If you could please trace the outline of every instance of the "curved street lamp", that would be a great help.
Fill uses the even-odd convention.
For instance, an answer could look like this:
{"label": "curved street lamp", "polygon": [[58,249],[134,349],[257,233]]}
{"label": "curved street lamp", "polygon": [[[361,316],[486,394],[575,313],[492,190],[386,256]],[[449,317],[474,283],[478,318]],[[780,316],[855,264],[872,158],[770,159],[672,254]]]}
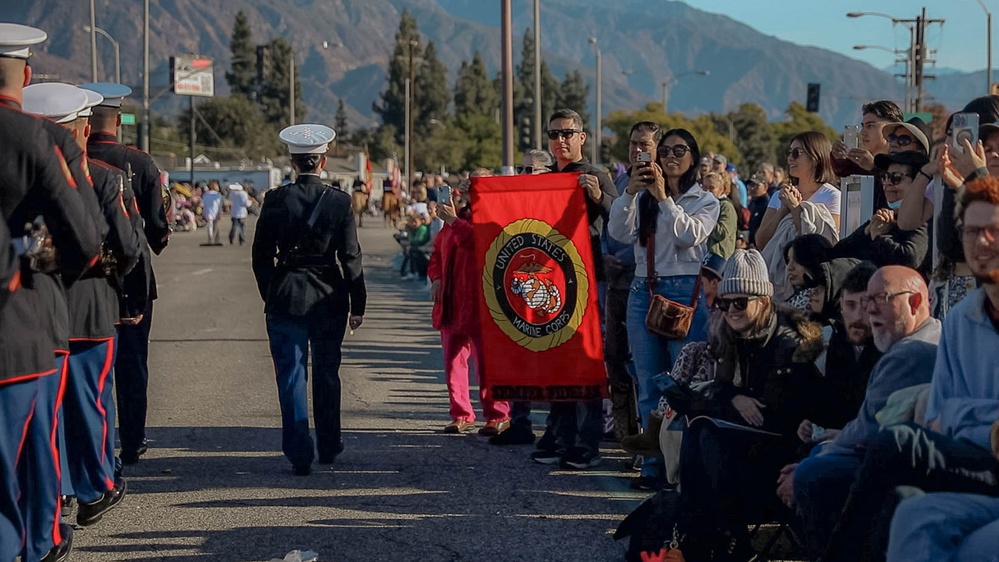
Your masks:
{"label": "curved street lamp", "polygon": [[683,72],[662,82],[662,104],[664,113],[668,113],[668,94],[670,86],[676,84],[682,77],[692,75],[709,76],[711,71],[704,69],[698,69]]}
{"label": "curved street lamp", "polygon": [[[120,64],[120,56],[119,43],[106,31],[98,27],[94,26],[93,29],[94,32],[103,36],[112,44],[115,60],[115,82],[121,85]],[[83,30],[87,32],[91,32],[91,26],[88,25],[83,26]]]}

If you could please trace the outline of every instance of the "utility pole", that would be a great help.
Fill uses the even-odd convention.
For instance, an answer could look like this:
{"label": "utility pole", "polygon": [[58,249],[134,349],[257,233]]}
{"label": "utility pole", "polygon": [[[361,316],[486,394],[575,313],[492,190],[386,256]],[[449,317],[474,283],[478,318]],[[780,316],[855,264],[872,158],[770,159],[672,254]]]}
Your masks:
{"label": "utility pole", "polygon": [[916,94],[914,108],[916,112],[921,111],[924,93],[923,86],[925,56],[926,52],[925,43],[925,29],[926,19],[925,14],[926,10],[923,6],[920,16],[916,16],[915,23],[914,68],[914,85],[916,90]]}
{"label": "utility pole", "polygon": [[408,186],[411,191],[414,179],[414,173],[412,165],[413,110],[415,93],[414,54],[414,49],[419,43],[415,40],[410,40],[409,45],[408,56],[409,78],[407,82],[408,87],[406,119],[406,169]]}
{"label": "utility pole", "polygon": [[[513,99],[513,61],[512,38],[512,13],[511,0],[502,0],[501,7],[502,76],[502,114],[502,175],[514,175],[514,122]],[[535,104],[540,96],[540,91],[535,91]],[[539,46],[535,45],[536,53]]]}
{"label": "utility pole", "polygon": [[196,121],[194,101],[194,96],[188,96],[189,100],[190,120],[190,133],[189,137],[190,145],[190,185],[193,190],[195,184],[195,162],[196,126]]}
{"label": "utility pole", "polygon": [[92,82],[99,82],[98,74],[97,51],[96,41],[95,0],[90,0],[90,28],[91,54],[91,60]]}
{"label": "utility pole", "polygon": [[540,23],[540,0],[534,0],[534,44],[535,48],[534,55],[534,132],[535,148],[540,150],[544,149],[542,138],[542,118],[541,68]]}
{"label": "utility pole", "polygon": [[596,111],[594,131],[593,130],[595,142],[591,145],[591,162],[597,165],[599,157],[599,147],[602,141],[601,125],[602,117],[601,113],[602,97],[602,70],[601,51],[599,45],[598,40],[595,36],[589,38],[589,43],[594,46],[596,58],[596,80]]}
{"label": "utility pole", "polygon": [[295,72],[296,74],[294,52],[292,48],[289,58],[289,66],[290,70],[289,75],[290,119],[290,125],[296,125],[296,109],[295,98],[296,94],[295,89]]}

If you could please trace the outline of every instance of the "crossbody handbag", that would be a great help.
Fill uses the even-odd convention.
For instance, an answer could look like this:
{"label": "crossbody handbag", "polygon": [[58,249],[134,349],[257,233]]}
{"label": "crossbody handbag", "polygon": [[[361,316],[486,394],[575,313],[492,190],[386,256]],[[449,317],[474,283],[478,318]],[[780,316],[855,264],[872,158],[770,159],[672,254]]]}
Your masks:
{"label": "crossbody handbag", "polygon": [[655,232],[651,232],[647,240],[647,285],[650,295],[650,304],[645,321],[648,331],[661,336],[669,340],[682,340],[686,338],[689,332],[699,298],[701,283],[700,275],[697,276],[690,305],[681,304],[659,295],[655,291],[658,279],[655,269]]}

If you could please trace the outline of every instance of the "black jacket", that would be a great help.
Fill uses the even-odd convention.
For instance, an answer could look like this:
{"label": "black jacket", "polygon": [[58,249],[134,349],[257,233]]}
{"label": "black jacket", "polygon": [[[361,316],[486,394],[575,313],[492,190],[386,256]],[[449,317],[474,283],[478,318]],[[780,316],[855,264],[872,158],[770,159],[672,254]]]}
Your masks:
{"label": "black jacket", "polygon": [[[0,207],[9,234],[20,236],[26,223],[41,215],[46,222],[62,266],[81,272],[99,254],[100,240],[92,218],[88,213],[77,189],[73,188],[81,174],[85,176],[79,160],[70,161],[47,130],[41,119],[24,114],[11,102],[0,103]],[[52,370],[55,345],[50,331],[61,316],[64,321],[69,317],[55,276],[31,272],[20,262],[13,271],[9,255],[4,261],[8,270],[4,275],[7,282],[0,289],[0,383],[31,378]],[[67,145],[69,159],[77,156]]]}
{"label": "black jacket", "polygon": [[858,356],[855,350],[855,346],[847,340],[845,331],[841,325],[837,324],[827,347],[826,356],[826,372],[823,381],[823,394],[825,398],[822,413],[811,420],[821,426],[840,429],[855,417],[864,400],[868,381],[875,365],[881,358],[882,354],[871,341],[863,346]]}
{"label": "black jacket", "polygon": [[[319,310],[345,309],[349,298],[350,314],[358,316],[365,314],[366,292],[363,275],[361,249],[358,243],[350,195],[325,186],[316,175],[301,175],[296,183],[275,188],[267,194],[256,227],[252,249],[252,266],[260,295],[265,302],[265,312],[281,315],[303,316]],[[326,194],[313,229],[309,233],[307,223],[324,189]],[[291,251],[297,242],[301,248],[298,252]]]}
{"label": "black jacket", "polygon": [[[823,349],[820,327],[800,312],[776,305],[769,319],[756,334],[743,338],[731,338],[727,344],[721,343],[724,336],[712,339],[710,351],[717,360],[716,376],[708,392],[718,402],[723,418],[741,424],[746,424],[730,402],[736,395],[743,395],[757,399],[767,407],[762,412],[764,419],[763,429],[780,434],[788,439],[796,439],[798,425],[805,419],[810,419],[820,408],[820,374],[814,362]],[[731,333],[725,324],[720,331]]]}
{"label": "black jacket", "polygon": [[558,169],[556,164],[552,171],[559,172],[587,174],[595,175],[598,179],[602,196],[598,203],[585,194],[586,208],[594,260],[596,279],[602,282],[605,278],[605,274],[600,246],[600,237],[613,202],[618,196],[617,188],[608,174],[598,167],[590,163],[585,157],[580,160],[569,164],[562,169]]}
{"label": "black jacket", "polygon": [[903,231],[894,222],[887,232],[872,239],[864,231],[871,222],[867,221],[847,237],[839,241],[832,250],[832,257],[849,257],[871,262],[880,267],[891,265],[898,265],[920,270],[926,260],[929,250],[929,239],[925,225],[915,230]]}

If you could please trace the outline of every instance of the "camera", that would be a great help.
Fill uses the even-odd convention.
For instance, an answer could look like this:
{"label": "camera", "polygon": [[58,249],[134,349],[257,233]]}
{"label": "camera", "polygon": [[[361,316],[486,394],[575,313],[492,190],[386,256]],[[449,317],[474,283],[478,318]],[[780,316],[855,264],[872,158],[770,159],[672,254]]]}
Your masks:
{"label": "camera", "polygon": [[968,112],[954,114],[951,124],[951,149],[964,153],[964,146],[963,141],[967,140],[973,148],[978,143],[979,117],[978,113]]}

